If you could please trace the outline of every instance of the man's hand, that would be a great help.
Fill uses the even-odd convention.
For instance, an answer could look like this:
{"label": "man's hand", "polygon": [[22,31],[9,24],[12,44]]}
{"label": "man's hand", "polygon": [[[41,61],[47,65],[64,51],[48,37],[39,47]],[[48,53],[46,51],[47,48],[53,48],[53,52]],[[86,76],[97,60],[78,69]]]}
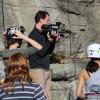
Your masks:
{"label": "man's hand", "polygon": [[62,38],[58,32],[56,35],[56,41],[58,41]]}
{"label": "man's hand", "polygon": [[49,41],[53,41],[53,39],[50,35],[50,33],[47,33],[47,36]]}
{"label": "man's hand", "polygon": [[57,41],[58,41],[62,38],[59,33],[53,32],[51,33],[49,33],[47,34],[48,40],[54,41],[52,40]]}

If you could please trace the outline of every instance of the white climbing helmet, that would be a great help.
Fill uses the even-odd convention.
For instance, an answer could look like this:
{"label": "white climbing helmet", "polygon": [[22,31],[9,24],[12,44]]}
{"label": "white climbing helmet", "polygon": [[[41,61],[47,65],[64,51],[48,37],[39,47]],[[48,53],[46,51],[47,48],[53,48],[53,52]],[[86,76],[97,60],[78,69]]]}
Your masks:
{"label": "white climbing helmet", "polygon": [[100,44],[94,43],[90,45],[89,45],[87,50],[88,56],[88,57],[93,58],[100,58]]}

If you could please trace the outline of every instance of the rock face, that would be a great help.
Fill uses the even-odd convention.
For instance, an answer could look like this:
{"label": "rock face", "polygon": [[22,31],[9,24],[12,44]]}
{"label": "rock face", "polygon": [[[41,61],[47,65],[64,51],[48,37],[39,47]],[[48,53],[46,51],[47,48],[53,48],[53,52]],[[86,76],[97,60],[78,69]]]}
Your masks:
{"label": "rock face", "polygon": [[[4,29],[6,29],[14,25],[24,25],[26,29],[27,33],[26,31],[27,36],[31,31],[33,27],[34,23],[34,19],[35,13],[39,10],[45,10],[49,12],[50,16],[51,23],[55,23],[55,22],[59,21],[65,24],[65,31],[66,29],[65,37],[59,41],[56,45],[55,53],[57,51],[63,51],[65,52],[67,57],[72,56],[76,57],[80,57],[80,58],[85,56],[85,52],[87,45],[93,42],[99,42],[100,35],[99,34],[99,29],[100,31],[99,24],[99,11],[100,7],[99,4],[99,0],[77,0],[15,0],[17,1],[11,0],[1,0],[0,5],[0,27],[0,33],[2,33]],[[3,44],[4,43],[0,42],[0,47],[4,48]],[[2,41],[2,38],[0,38],[0,41]]]}
{"label": "rock face", "polygon": [[[31,31],[34,25],[34,19],[35,13],[39,10],[45,10],[49,12],[50,16],[51,23],[60,22],[64,23],[65,24],[64,29],[66,30],[65,37],[60,40],[56,45],[55,51],[54,52],[62,51],[65,55],[66,53],[66,57],[75,58],[81,58],[77,61],[74,61],[66,62],[66,64],[53,64],[51,65],[52,75],[52,100],[74,100],[73,98],[75,97],[74,93],[76,85],[76,79],[79,72],[82,67],[80,67],[84,65],[87,63],[83,64],[83,61],[80,62],[80,59],[86,57],[86,51],[87,45],[89,45],[91,43],[96,42],[100,43],[100,17],[100,12],[99,14],[100,8],[100,1],[98,0],[0,0],[0,52],[3,48],[4,50],[4,44],[1,33],[9,27],[18,25],[21,26],[21,25],[25,26],[26,30],[26,35],[28,35]],[[1,73],[2,73],[2,70],[4,67],[1,60],[0,61],[0,66],[1,72],[0,70],[1,77],[3,77]]]}

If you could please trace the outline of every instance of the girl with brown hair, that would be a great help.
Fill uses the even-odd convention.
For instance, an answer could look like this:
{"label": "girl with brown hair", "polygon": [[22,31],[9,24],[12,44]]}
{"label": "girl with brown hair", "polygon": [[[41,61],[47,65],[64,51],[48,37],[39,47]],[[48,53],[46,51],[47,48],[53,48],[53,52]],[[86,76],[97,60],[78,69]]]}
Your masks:
{"label": "girl with brown hair", "polygon": [[35,83],[32,82],[32,80],[29,75],[29,64],[27,59],[24,55],[20,53],[17,53],[13,55],[9,58],[8,62],[7,71],[7,75],[4,81],[4,84],[0,86],[0,100],[8,99],[11,100],[27,100],[25,99],[30,100],[47,100],[47,99],[42,88],[41,88],[39,84]]}

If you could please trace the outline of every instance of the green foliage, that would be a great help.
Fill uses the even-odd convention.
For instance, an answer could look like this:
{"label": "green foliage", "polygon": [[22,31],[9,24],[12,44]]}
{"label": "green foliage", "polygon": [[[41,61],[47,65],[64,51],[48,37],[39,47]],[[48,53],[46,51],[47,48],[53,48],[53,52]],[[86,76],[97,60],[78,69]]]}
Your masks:
{"label": "green foliage", "polygon": [[61,51],[56,52],[58,53],[53,53],[51,56],[51,63],[57,63],[61,64],[66,63],[65,61],[67,57],[66,56],[65,52]]}

